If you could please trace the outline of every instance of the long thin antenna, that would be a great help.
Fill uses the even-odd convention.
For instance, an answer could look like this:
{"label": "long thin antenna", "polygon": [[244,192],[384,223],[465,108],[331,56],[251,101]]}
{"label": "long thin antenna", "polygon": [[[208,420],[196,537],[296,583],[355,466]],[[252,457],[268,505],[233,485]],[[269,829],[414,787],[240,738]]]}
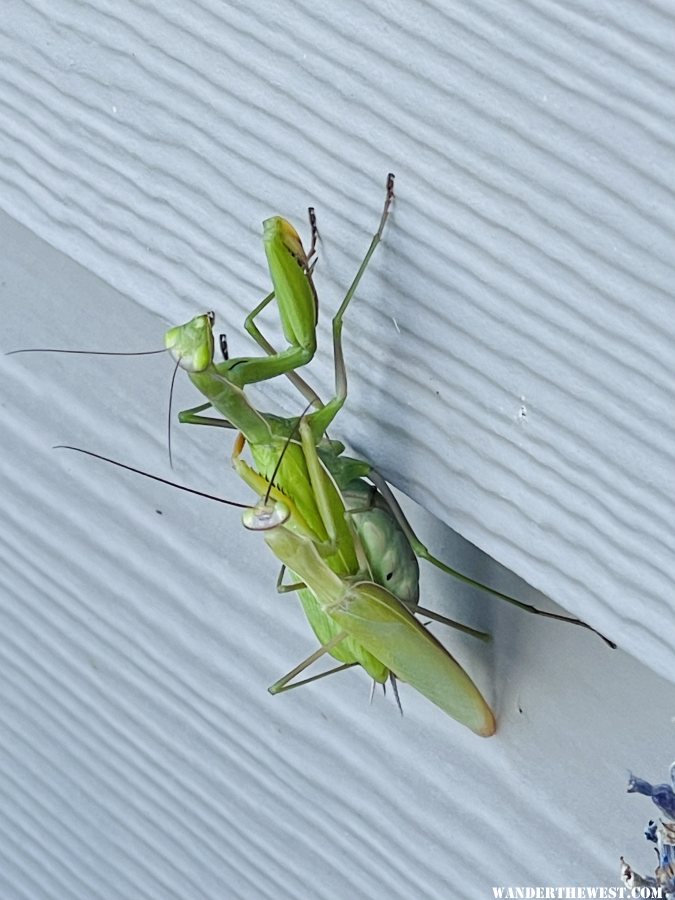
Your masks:
{"label": "long thin antenna", "polygon": [[78,452],[103,461],[126,470],[150,479],[186,492],[230,506],[242,509],[251,509],[250,504],[241,503],[229,500],[182,485],[178,483],[149,473],[94,452],[70,445],[56,445],[51,449],[65,449]]}
{"label": "long thin antenna", "polygon": [[10,351],[5,353],[6,356],[28,353],[58,353],[80,355],[122,356],[138,356],[153,355],[167,352],[166,347],[158,350],[132,352],[120,351],[121,352],[114,351],[76,350],[57,348],[29,348]]}
{"label": "long thin antenna", "polygon": [[171,469],[173,470],[172,449],[172,410],[175,381],[180,363],[180,358],[176,362],[172,375],[170,386],[170,390],[167,417],[167,443],[169,463]]}

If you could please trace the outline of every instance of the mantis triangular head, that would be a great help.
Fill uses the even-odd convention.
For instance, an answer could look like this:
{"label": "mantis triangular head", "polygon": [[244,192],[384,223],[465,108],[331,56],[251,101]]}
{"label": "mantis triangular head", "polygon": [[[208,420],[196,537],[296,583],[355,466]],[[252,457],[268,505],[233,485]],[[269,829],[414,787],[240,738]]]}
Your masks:
{"label": "mantis triangular head", "polygon": [[171,328],[165,334],[165,346],[177,364],[186,371],[190,373],[203,372],[212,363],[214,354],[213,327],[215,316],[212,311],[195,317],[185,324]]}

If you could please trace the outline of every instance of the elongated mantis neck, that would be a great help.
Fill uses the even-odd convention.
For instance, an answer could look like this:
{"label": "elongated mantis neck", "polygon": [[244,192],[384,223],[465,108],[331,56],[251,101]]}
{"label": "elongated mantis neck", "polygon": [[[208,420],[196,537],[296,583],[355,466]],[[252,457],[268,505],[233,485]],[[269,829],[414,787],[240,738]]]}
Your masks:
{"label": "elongated mantis neck", "polygon": [[266,444],[271,442],[272,434],[270,427],[264,416],[248,401],[243,390],[230,382],[216,370],[216,366],[212,364],[205,371],[188,373],[192,383],[231,424],[244,435],[250,444]]}

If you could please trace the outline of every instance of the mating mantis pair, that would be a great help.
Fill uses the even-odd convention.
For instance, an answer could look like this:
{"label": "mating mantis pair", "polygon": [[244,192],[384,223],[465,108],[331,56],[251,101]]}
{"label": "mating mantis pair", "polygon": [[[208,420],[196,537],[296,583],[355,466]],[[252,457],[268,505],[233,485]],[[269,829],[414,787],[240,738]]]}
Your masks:
{"label": "mating mantis pair", "polygon": [[[264,532],[267,545],[299,582],[285,586],[279,580],[279,590],[298,590],[306,614],[320,642],[320,649],[269,689],[274,692],[286,689],[293,678],[323,653],[329,653],[345,667],[360,664],[375,681],[384,682],[391,674],[409,683],[449,714],[484,737],[494,733],[494,718],[482,695],[458,663],[412,614],[417,611],[484,638],[488,637],[419,607],[417,554],[450,574],[533,612],[531,607],[468,579],[432,556],[412,532],[386,483],[368,463],[342,456],[343,446],[327,438],[327,430],[347,399],[347,379],[341,340],[343,317],[381,237],[393,196],[393,179],[390,174],[381,222],[363,261],[332,323],[336,394],[325,405],[296,371],[315,355],[318,305],[312,278],[312,258],[316,234],[313,229],[312,249],[306,255],[296,230],[279,216],[264,222],[264,241],[273,290],[247,319],[246,328],[268,355],[214,362],[213,315],[202,315],[166,333],[166,346],[208,402],[178,415],[181,422],[237,429],[233,459],[236,471],[262,500],[244,513],[244,525]],[[315,409],[302,417],[288,418],[262,413],[251,404],[245,392],[245,386],[285,374]],[[275,297],[288,348],[277,353],[258,330],[254,319]],[[248,465],[241,456],[247,442],[255,467]],[[225,419],[201,415],[211,406]]]}
{"label": "mating mantis pair", "polygon": [[[242,358],[213,363],[213,318],[204,315],[166,333],[166,346],[208,402],[178,415],[181,422],[235,427],[240,432],[232,459],[238,474],[264,499],[254,512],[245,516],[245,525],[266,531],[266,541],[283,565],[302,580],[289,588],[298,589],[307,617],[323,647],[269,690],[279,691],[321,652],[328,652],[345,666],[359,664],[377,681],[384,682],[390,673],[410,683],[443,709],[481,735],[494,733],[493,714],[465,672],[411,613],[417,611],[483,638],[487,636],[419,607],[417,555],[475,587],[490,590],[435,559],[413,533],[384,479],[366,462],[342,457],[343,445],[328,440],[325,434],[347,397],[347,379],[341,340],[343,319],[371,257],[381,239],[393,195],[393,178],[390,174],[380,225],[332,323],[336,394],[325,404],[295,370],[310,360],[316,348],[317,299],[311,270],[315,231],[310,252],[306,255],[296,230],[279,216],[264,222],[264,243],[274,289],[249,316],[245,327],[268,355],[264,358]],[[267,415],[252,407],[243,391],[246,385],[281,375],[288,375],[315,410],[300,420]],[[289,347],[277,353],[255,326],[255,317],[275,297],[283,330]],[[240,456],[246,440],[256,468],[249,467]],[[497,591],[490,592],[529,611],[539,611]],[[200,415],[212,405],[227,421]]]}

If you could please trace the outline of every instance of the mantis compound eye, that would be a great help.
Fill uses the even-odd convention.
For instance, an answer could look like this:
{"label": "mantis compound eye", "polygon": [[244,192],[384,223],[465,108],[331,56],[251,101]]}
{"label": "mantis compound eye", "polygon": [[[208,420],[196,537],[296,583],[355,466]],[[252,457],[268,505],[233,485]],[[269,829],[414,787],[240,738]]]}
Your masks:
{"label": "mantis compound eye", "polygon": [[254,531],[265,531],[273,529],[282,525],[287,521],[290,516],[290,509],[283,503],[278,501],[268,500],[266,503],[262,502],[255,507],[245,510],[242,517],[242,522],[245,528]]}
{"label": "mantis compound eye", "polygon": [[214,321],[213,313],[206,313],[195,317],[186,324],[172,328],[165,335],[165,346],[176,363],[184,370],[191,373],[197,373],[205,371],[213,361],[213,341],[212,326]]}

